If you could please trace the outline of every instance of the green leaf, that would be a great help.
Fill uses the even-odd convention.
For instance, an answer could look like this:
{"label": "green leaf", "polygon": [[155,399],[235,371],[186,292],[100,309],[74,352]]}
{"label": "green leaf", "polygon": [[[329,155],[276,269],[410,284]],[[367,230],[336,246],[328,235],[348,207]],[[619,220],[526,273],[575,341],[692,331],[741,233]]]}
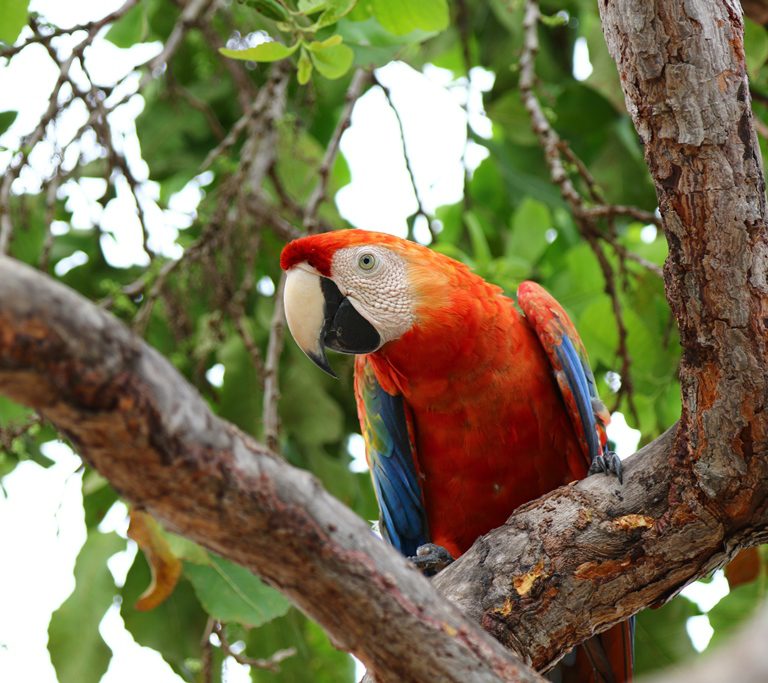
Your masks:
{"label": "green leaf", "polygon": [[546,205],[527,196],[521,203],[512,218],[511,230],[508,238],[505,252],[507,256],[514,256],[522,259],[532,266],[536,263],[548,246],[546,233],[552,226],[552,220],[550,212]]}
{"label": "green leaf", "polygon": [[326,3],[327,7],[314,26],[317,30],[336,23],[343,17],[349,13],[355,6],[357,0],[330,0]]}
{"label": "green leaf", "polygon": [[286,9],[276,0],[245,0],[247,4],[253,7],[264,16],[270,19],[278,21],[288,21],[290,17]]}
{"label": "green leaf", "polygon": [[402,57],[405,47],[416,45],[434,34],[418,30],[412,32],[405,36],[395,36],[386,30],[382,26],[374,17],[361,21],[353,21],[347,18],[341,20],[337,26],[337,31],[343,37],[345,44],[354,47],[355,65],[363,67],[382,66],[397,57]]}
{"label": "green leaf", "polygon": [[86,527],[91,530],[99,524],[117,499],[117,494],[106,479],[94,470],[88,469],[82,479],[82,485],[83,503]]}
{"label": "green leaf", "polygon": [[126,49],[145,40],[149,29],[146,4],[141,2],[127,12],[117,21],[111,27],[104,37],[118,47]]}
{"label": "green leaf", "polygon": [[308,446],[328,444],[339,440],[343,434],[344,415],[338,403],[327,393],[315,372],[302,364],[292,364],[281,383],[282,394],[279,406],[281,419],[286,431],[299,442]]}
{"label": "green leaf", "polygon": [[0,113],[0,135],[4,134],[13,123],[17,117],[18,113],[17,111],[4,111]]}
{"label": "green leaf", "polygon": [[745,17],[744,20],[744,43],[746,62],[750,79],[756,79],[758,72],[768,58],[768,34],[765,27]]}
{"label": "green leaf", "polygon": [[[573,82],[565,84],[555,103],[556,118],[554,125],[564,138],[568,139],[569,143],[575,152],[580,155],[585,162],[589,163],[606,144],[608,137],[605,133],[618,118],[618,114],[612,104],[597,91],[584,83]],[[589,116],[585,116],[585,112],[589,112]]]}
{"label": "green leaf", "polygon": [[448,27],[449,18],[447,0],[420,0],[416,2],[409,0],[373,0],[373,13],[382,26],[395,35],[404,35],[418,29],[425,31],[441,31]]}
{"label": "green leaf", "polygon": [[259,382],[259,377],[248,352],[240,337],[233,336],[220,345],[218,352],[218,358],[225,366],[226,370],[219,396],[219,414],[251,434],[256,434],[261,414],[262,399],[261,392],[252,390]]}
{"label": "green leaf", "polygon": [[309,15],[319,12],[327,8],[328,4],[327,0],[299,0],[297,7],[298,7],[299,12]]}
{"label": "green leaf", "polygon": [[[312,61],[315,67],[322,75],[331,80],[339,78],[348,72],[353,62],[354,57],[354,53],[348,46],[336,43],[328,47],[322,47],[323,43],[310,43],[309,47]],[[329,41],[338,37],[333,36]]]}
{"label": "green leaf", "polygon": [[169,532],[165,531],[164,534],[173,554],[180,559],[186,560],[198,564],[210,564],[210,555],[204,548],[193,541],[182,536]]}
{"label": "green leaf", "polygon": [[612,367],[615,360],[618,341],[618,330],[610,298],[604,294],[600,294],[585,308],[578,320],[577,330],[578,329],[593,365],[599,362],[608,367]]}
{"label": "green leaf", "polygon": [[302,48],[298,62],[297,77],[299,84],[304,85],[309,82],[312,73],[313,65],[308,52],[306,49]]}
{"label": "green leaf", "polygon": [[223,55],[233,59],[248,61],[263,62],[272,62],[281,60],[293,54],[298,48],[301,43],[298,42],[291,46],[287,46],[277,41],[269,41],[247,49],[241,50],[236,50],[225,48],[220,48],[219,52]]}
{"label": "green leaf", "polygon": [[469,234],[473,252],[473,256],[479,268],[485,267],[491,260],[491,252],[483,227],[479,218],[475,212],[469,211],[464,215],[464,221]]}
{"label": "green leaf", "polygon": [[142,612],[135,609],[134,605],[151,579],[150,570],[143,553],[138,553],[121,591],[121,613],[126,627],[138,644],[157,650],[173,669],[187,680],[196,680],[189,661],[199,660],[201,652],[200,642],[208,617],[202,608],[189,581],[183,578],[178,583],[174,591],[166,601],[151,611]]}
{"label": "green leaf", "polygon": [[191,582],[198,597],[208,613],[216,619],[227,622],[234,621],[252,627],[259,626],[287,613],[290,607],[290,602],[274,589],[265,584],[247,569],[211,554],[209,566],[185,562],[184,574]]}
{"label": "green leaf", "polygon": [[33,415],[33,411],[25,406],[19,404],[4,396],[0,396],[0,426],[5,426],[12,423],[20,424],[24,422]]}
{"label": "green leaf", "polygon": [[696,655],[686,631],[686,624],[689,618],[699,614],[698,608],[684,597],[677,597],[658,609],[646,609],[637,615],[635,638],[635,675],[639,675],[665,668]]}
{"label": "green leaf", "polygon": [[0,41],[9,45],[15,42],[27,21],[28,9],[29,0],[4,0],[0,5]]}
{"label": "green leaf", "polygon": [[522,145],[537,145],[537,138],[531,127],[529,114],[526,109],[518,92],[514,91],[505,94],[491,103],[487,111],[489,118],[503,128],[505,134],[510,141]]}
{"label": "green leaf", "polygon": [[260,658],[268,657],[277,650],[290,646],[297,648],[297,654],[282,662],[278,673],[253,668],[251,672],[253,683],[355,683],[353,660],[349,655],[333,647],[324,631],[317,625],[295,609],[291,609],[285,616],[257,629],[252,629],[244,639],[247,645],[245,653],[249,656]]}
{"label": "green leaf", "polygon": [[319,51],[341,44],[343,39],[339,34],[335,34],[325,40],[321,41],[313,41],[308,44],[307,47],[310,51]]}
{"label": "green leaf", "polygon": [[98,683],[108,666],[111,658],[111,651],[99,634],[98,625],[113,601],[116,591],[112,576],[106,565],[107,559],[125,548],[125,541],[113,533],[103,534],[94,531],[90,533],[77,559],[74,572],[76,583],[75,590],[52,615],[48,631],[49,638],[48,647],[59,683]]}
{"label": "green leaf", "polygon": [[726,640],[728,636],[733,634],[737,627],[750,617],[766,597],[766,577],[764,573],[756,580],[733,589],[707,613],[714,633],[711,643],[713,645]]}

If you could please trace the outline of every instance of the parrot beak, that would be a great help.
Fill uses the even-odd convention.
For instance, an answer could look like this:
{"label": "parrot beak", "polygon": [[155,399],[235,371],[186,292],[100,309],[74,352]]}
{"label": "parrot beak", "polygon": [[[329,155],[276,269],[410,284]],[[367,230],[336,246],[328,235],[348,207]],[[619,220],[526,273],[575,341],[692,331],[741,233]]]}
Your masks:
{"label": "parrot beak", "polygon": [[284,292],[284,304],[288,326],[298,346],[320,368],[333,377],[338,377],[330,366],[325,353],[325,347],[344,353],[359,354],[372,352],[381,345],[380,333],[356,309],[350,300],[343,295],[335,283],[303,263],[288,269]]}

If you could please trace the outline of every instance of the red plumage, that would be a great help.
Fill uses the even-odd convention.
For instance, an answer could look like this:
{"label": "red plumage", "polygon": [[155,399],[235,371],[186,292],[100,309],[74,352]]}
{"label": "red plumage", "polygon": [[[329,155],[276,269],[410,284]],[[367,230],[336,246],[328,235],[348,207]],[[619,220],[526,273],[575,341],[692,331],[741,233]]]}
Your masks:
{"label": "red plumage", "polygon": [[[304,238],[287,245],[280,262],[285,269],[304,261],[333,279],[333,254],[339,249],[363,244],[385,246],[405,261],[415,320],[409,330],[372,353],[358,358],[356,365],[356,390],[361,426],[373,463],[374,481],[382,508],[382,481],[376,482],[377,463],[391,466],[384,448],[372,455],[374,437],[381,442],[382,432],[368,413],[365,374],[372,372],[379,387],[390,396],[402,397],[414,461],[431,541],[446,548],[455,558],[467,550],[477,538],[503,523],[516,508],[568,482],[585,477],[596,447],[602,453],[607,415],[592,390],[593,380],[580,339],[568,317],[556,301],[535,283],[523,283],[518,294],[523,316],[509,297],[456,261],[421,246],[387,235],[355,230]],[[599,671],[611,669],[616,682],[631,678],[631,645],[626,624],[600,635],[591,648],[580,648],[575,666],[563,667],[564,680],[602,681]],[[576,396],[571,388],[575,371],[583,381]]]}

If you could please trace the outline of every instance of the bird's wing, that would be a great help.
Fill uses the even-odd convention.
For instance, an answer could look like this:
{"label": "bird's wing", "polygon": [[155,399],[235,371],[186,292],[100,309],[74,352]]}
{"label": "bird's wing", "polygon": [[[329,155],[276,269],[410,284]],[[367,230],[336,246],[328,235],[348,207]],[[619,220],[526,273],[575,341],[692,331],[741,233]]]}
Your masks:
{"label": "bird's wing", "polygon": [[597,394],[594,376],[590,368],[585,348],[571,321],[559,303],[545,290],[535,282],[525,281],[517,290],[518,302],[538,337],[551,365],[570,418],[588,465],[604,453],[607,444],[606,427],[610,419],[609,413]]}
{"label": "bird's wing", "polygon": [[[606,427],[610,419],[609,413],[600,400],[584,346],[572,322],[558,302],[538,284],[528,281],[522,283],[518,289],[518,302],[539,339],[551,364],[555,377],[587,463],[591,463],[606,452],[607,444]],[[634,617],[591,639],[576,651],[574,662],[563,662],[563,680],[573,680],[582,683],[622,683],[632,679],[634,627]]]}
{"label": "bird's wing", "polygon": [[402,395],[389,393],[382,388],[369,361],[366,356],[357,356],[355,366],[355,394],[360,424],[366,447],[366,454],[380,511],[380,529],[385,538],[405,556],[414,556],[418,547],[430,541],[419,473],[412,436],[412,417]]}

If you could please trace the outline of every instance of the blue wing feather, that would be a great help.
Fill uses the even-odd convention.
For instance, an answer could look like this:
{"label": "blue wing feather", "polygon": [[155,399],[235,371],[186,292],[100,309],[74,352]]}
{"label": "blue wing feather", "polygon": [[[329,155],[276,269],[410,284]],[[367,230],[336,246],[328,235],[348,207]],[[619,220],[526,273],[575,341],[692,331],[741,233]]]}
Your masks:
{"label": "blue wing feather", "polygon": [[590,368],[581,359],[569,336],[564,334],[560,343],[554,347],[563,372],[574,397],[587,442],[590,458],[593,459],[601,454],[601,447],[597,435],[597,426],[593,406],[593,400],[598,398],[593,374]]}
{"label": "blue wing feather", "polygon": [[548,357],[565,404],[583,451],[586,462],[590,464],[603,453],[606,441],[605,428],[610,418],[598,395],[594,376],[590,367],[585,349],[576,329],[559,303],[545,290],[535,283],[528,281],[522,283],[518,289],[518,301]]}
{"label": "blue wing feather", "polygon": [[357,365],[355,386],[358,402],[358,409],[376,496],[380,510],[380,529],[386,539],[405,556],[415,555],[418,547],[430,541],[419,477],[414,459],[415,453],[409,434],[406,407],[402,396],[390,394],[379,384],[372,367],[362,358]]}

